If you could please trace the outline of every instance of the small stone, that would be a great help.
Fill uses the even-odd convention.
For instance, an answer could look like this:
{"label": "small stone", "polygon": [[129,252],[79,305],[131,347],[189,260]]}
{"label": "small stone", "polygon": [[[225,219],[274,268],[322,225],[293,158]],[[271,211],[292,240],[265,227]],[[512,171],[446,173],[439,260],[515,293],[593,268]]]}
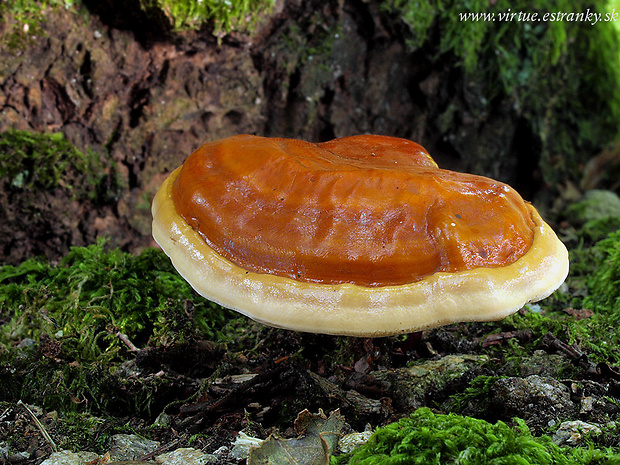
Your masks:
{"label": "small stone", "polygon": [[4,442],[0,442],[0,463],[7,458],[9,454],[9,450],[8,445]]}
{"label": "small stone", "polygon": [[607,217],[616,217],[620,216],[620,197],[615,193],[611,191],[601,190],[589,190],[581,200],[570,207],[569,211],[573,220],[583,223]]}
{"label": "small stone", "polygon": [[33,339],[29,338],[23,338],[17,346],[17,348],[21,348],[20,349],[29,347],[35,344],[35,342]]}
{"label": "small stone", "polygon": [[582,397],[580,403],[580,412],[578,413],[582,414],[587,413],[593,410],[594,406],[594,398],[589,396],[585,397]]}
{"label": "small stone", "polygon": [[531,355],[520,357],[513,361],[507,363],[502,374],[510,375],[517,372],[521,377],[526,377],[532,375],[555,378],[560,377],[560,374],[571,367],[571,363],[559,354],[549,354],[542,350],[536,350]]}
{"label": "small stone", "polygon": [[338,443],[338,447],[341,452],[345,454],[350,453],[358,447],[366,443],[372,434],[374,432],[370,431],[357,432],[351,433],[344,436],[340,439]]}
{"label": "small stone", "polygon": [[164,412],[162,412],[156,419],[153,424],[152,426],[157,427],[170,427],[172,421],[170,415]]}
{"label": "small stone", "polygon": [[564,421],[560,426],[553,437],[554,442],[559,445],[563,445],[574,446],[579,444],[582,440],[584,435],[588,433],[601,434],[601,429],[596,425],[577,420],[575,421]]}
{"label": "small stone", "polygon": [[78,452],[74,452],[65,450],[65,451],[54,452],[51,456],[41,463],[41,465],[82,465],[87,462],[89,462],[99,458],[97,454],[90,452],[82,451]]}
{"label": "small stone", "polygon": [[134,460],[150,453],[156,450],[160,444],[159,442],[142,438],[134,434],[117,434],[112,436],[109,442],[109,450],[110,458],[115,461],[130,460]]}
{"label": "small stone", "polygon": [[224,446],[222,446],[215,450],[212,455],[216,457],[217,460],[221,459],[228,454],[229,450],[228,447]]}
{"label": "small stone", "polygon": [[217,459],[214,455],[202,453],[203,452],[193,448],[180,448],[174,451],[162,454],[156,457],[155,461],[159,464],[164,465],[203,465],[215,463]]}
{"label": "small stone", "polygon": [[515,417],[523,418],[530,425],[541,427],[549,424],[550,420],[569,417],[577,412],[577,406],[572,402],[569,390],[565,385],[552,378],[538,375],[531,375],[525,378],[514,377],[498,379],[491,388],[491,408],[499,414],[501,418],[509,419]]}
{"label": "small stone", "polygon": [[424,405],[424,401],[428,390],[432,389],[436,391],[443,389],[451,381],[458,380],[467,372],[488,362],[490,357],[483,355],[476,355],[460,354],[458,355],[448,355],[438,360],[431,360],[408,367],[391,370],[374,371],[369,374],[377,381],[383,383],[387,391],[392,392],[395,408],[415,409]]}

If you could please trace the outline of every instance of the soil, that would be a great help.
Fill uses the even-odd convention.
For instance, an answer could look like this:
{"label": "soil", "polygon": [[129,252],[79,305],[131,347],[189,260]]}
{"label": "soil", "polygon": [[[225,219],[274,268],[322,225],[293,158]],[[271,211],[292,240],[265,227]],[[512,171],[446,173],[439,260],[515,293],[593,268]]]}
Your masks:
{"label": "soil", "polygon": [[[525,355],[515,363],[506,356],[511,341],[527,342],[531,337],[531,331],[504,332],[487,336],[489,324],[477,323],[450,326],[401,337],[370,339],[337,337],[290,332],[251,323],[249,327],[257,344],[253,349],[234,353],[222,353],[222,347],[207,341],[198,341],[180,346],[154,347],[131,351],[121,369],[115,372],[108,395],[131,397],[150,389],[151,416],[138,416],[122,402],[106,411],[106,418],[88,426],[75,447],[101,453],[108,449],[96,439],[117,430],[134,431],[160,443],[158,453],[183,447],[191,447],[210,453],[226,448],[216,463],[235,464],[241,461],[229,454],[239,430],[264,440],[269,434],[295,438],[294,421],[301,410],[332,412],[339,410],[347,423],[341,432],[360,431],[398,420],[424,405],[448,412],[457,409],[457,400],[478,376],[500,376],[489,393],[470,397],[460,412],[493,422],[500,420],[510,424],[514,416],[523,418],[533,434],[540,435],[562,419],[576,419],[601,425],[616,417],[619,411],[616,400],[620,394],[620,377],[613,367],[590,364],[586,355],[549,334],[541,340],[531,355]],[[15,457],[7,463],[39,463],[52,452],[52,447],[23,405],[2,403],[0,421],[0,442],[9,440],[13,450],[23,450],[28,459]],[[63,414],[31,407],[52,439],[62,443],[68,433]],[[61,351],[52,343],[42,341],[37,349],[43,357],[54,359]],[[615,435],[597,438],[599,447],[614,446]],[[584,398],[592,399],[592,406],[584,408]]]}

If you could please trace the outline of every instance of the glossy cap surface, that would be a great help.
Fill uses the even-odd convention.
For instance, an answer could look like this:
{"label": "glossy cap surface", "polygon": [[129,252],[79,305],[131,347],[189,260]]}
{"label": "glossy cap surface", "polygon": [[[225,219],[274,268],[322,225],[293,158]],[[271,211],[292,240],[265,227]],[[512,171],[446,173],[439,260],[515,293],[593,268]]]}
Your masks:
{"label": "glossy cap surface", "polygon": [[482,177],[439,169],[422,146],[407,140],[381,136],[355,136],[318,144],[288,139],[274,139],[251,136],[238,136],[204,145],[189,157],[174,184],[173,199],[178,212],[205,240],[215,251],[243,268],[256,272],[273,274],[302,281],[329,284],[350,283],[366,286],[397,285],[417,281],[436,272],[453,272],[475,268],[504,266],[513,262],[527,251],[533,239],[533,221],[521,197],[505,184]]}

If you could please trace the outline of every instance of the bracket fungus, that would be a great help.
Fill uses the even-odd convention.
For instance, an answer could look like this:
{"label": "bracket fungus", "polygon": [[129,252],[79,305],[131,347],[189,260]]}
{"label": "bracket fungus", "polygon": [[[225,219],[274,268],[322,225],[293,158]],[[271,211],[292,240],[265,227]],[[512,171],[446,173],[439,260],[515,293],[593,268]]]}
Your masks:
{"label": "bracket fungus", "polygon": [[425,149],[410,140],[374,135],[351,136],[316,144],[298,140],[240,135],[204,144],[164,181],[153,202],[153,235],[183,277],[204,297],[269,325],[300,331],[370,337],[400,334],[457,322],[498,320],[520,309],[525,303],[545,298],[561,285],[568,272],[568,251],[532,205],[524,201],[513,188],[489,178],[439,169]]}

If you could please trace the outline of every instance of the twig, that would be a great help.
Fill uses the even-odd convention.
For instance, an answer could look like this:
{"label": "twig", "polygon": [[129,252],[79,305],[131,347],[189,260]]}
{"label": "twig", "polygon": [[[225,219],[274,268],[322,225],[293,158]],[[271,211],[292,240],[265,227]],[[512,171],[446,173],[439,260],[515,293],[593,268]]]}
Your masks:
{"label": "twig", "polygon": [[28,413],[41,433],[48,442],[52,448],[53,452],[58,452],[58,448],[42,424],[35,415],[26,404],[19,400],[16,404],[23,407]]}
{"label": "twig", "polygon": [[177,445],[179,443],[179,439],[175,439],[169,443],[159,447],[153,451],[139,458],[139,461],[146,461]]}
{"label": "twig", "polygon": [[523,330],[519,330],[515,331],[504,332],[497,334],[493,334],[486,337],[480,342],[482,347],[488,347],[494,345],[498,345],[505,341],[511,339],[516,338],[520,341],[529,341],[532,337],[532,332],[528,329]]}
{"label": "twig", "polygon": [[601,376],[601,367],[590,361],[585,353],[584,353],[577,347],[573,345],[569,345],[561,340],[548,331],[543,337],[540,342],[540,343],[544,348],[554,350],[561,353],[570,359],[572,363],[580,366],[590,375]]}
{"label": "twig", "polygon": [[219,410],[227,404],[238,400],[240,395],[257,385],[277,376],[288,367],[281,363],[274,368],[270,369],[266,367],[254,377],[246,381],[230,392],[219,399],[211,402],[203,402],[189,406],[182,406],[180,410],[182,414],[191,414],[181,424],[185,426],[192,424],[200,424],[209,413]]}
{"label": "twig", "polygon": [[0,414],[0,421],[4,419],[7,415],[9,411],[10,413],[11,408],[7,408],[2,414],[1,416]]}
{"label": "twig", "polygon": [[137,348],[131,341],[128,337],[128,336],[118,331],[117,333],[116,331],[116,336],[126,345],[131,352],[138,352],[140,349]]}

